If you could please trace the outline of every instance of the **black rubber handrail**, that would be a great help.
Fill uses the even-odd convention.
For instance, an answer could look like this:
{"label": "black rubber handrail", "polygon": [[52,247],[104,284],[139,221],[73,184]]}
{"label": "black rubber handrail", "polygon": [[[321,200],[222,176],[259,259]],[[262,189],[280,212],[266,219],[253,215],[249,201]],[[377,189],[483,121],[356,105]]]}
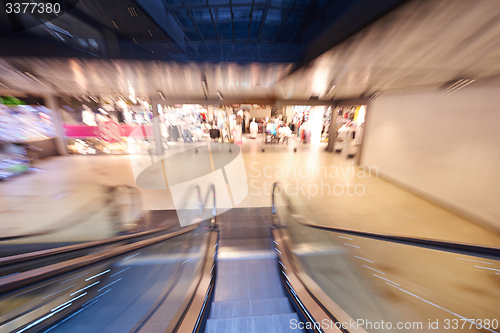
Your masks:
{"label": "black rubber handrail", "polygon": [[[206,312],[206,306],[215,285],[214,275],[216,270],[215,267],[215,255],[218,249],[218,232],[216,220],[217,209],[216,208],[216,196],[215,185],[211,183],[204,200],[200,200],[200,215],[205,206],[211,193],[213,199],[210,236],[208,241],[204,258],[201,264],[203,268],[193,281],[181,304],[182,310],[177,312],[164,332],[199,332],[201,326],[200,322],[203,316]],[[199,193],[201,199],[201,191],[199,186],[195,185]]]}
{"label": "black rubber handrail", "polygon": [[279,187],[288,209],[292,213],[291,217],[298,223],[305,226],[326,231],[335,232],[384,241],[396,242],[407,245],[416,246],[424,246],[443,251],[457,251],[466,252],[472,255],[484,255],[496,257],[500,257],[500,248],[481,245],[447,241],[434,239],[413,237],[378,233],[342,228],[318,225],[310,222],[309,220],[300,215],[295,213],[289,199],[284,192],[281,185],[277,182],[274,182],[272,190],[272,204],[273,222],[277,227],[279,223],[277,218],[275,201],[276,189]]}
{"label": "black rubber handrail", "polygon": [[181,209],[178,210],[182,211],[185,210],[189,202],[188,198],[189,199],[191,195],[193,190],[196,190],[198,199],[198,203],[199,207],[198,210],[201,217],[202,213],[211,194],[212,194],[212,200],[213,202],[212,207],[211,228],[216,228],[216,222],[215,218],[217,209],[216,206],[216,197],[215,184],[210,184],[204,199],[202,199],[202,195],[200,187],[198,184],[194,184],[185,194],[183,201],[183,205]]}
{"label": "black rubber handrail", "polygon": [[12,291],[57,276],[79,269],[109,260],[119,256],[136,250],[186,233],[195,229],[200,225],[194,224],[174,232],[140,241],[135,243],[124,245],[114,249],[104,252],[100,252],[50,265],[23,272],[10,276],[4,277],[0,279],[0,294]]}
{"label": "black rubber handrail", "polygon": [[312,330],[308,330],[308,332],[321,333],[368,333],[363,329],[348,330],[335,327],[322,328],[316,327],[314,323],[324,323],[325,319],[328,322],[339,322],[338,318],[344,318],[343,322],[353,319],[343,311],[339,311],[339,307],[320,289],[317,286],[305,273],[304,269],[300,263],[294,260],[293,255],[289,245],[289,237],[286,228],[273,227],[271,231],[276,251],[278,252],[279,264],[278,268],[281,272],[281,280],[286,291],[288,292],[290,300],[293,304],[302,321],[311,323]]}
{"label": "black rubber handrail", "polygon": [[165,228],[161,228],[119,236],[108,239],[88,242],[59,247],[43,250],[36,251],[3,257],[0,258],[0,267],[2,267],[20,263],[26,261],[37,260],[41,258],[49,257],[55,255],[59,255],[100,246],[108,245],[122,241],[129,240],[168,230],[169,227]]}

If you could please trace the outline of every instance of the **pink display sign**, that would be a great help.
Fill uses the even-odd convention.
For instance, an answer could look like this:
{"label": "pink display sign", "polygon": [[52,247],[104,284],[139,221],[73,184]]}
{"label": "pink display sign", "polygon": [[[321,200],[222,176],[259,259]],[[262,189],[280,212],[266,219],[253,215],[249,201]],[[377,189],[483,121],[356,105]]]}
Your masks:
{"label": "pink display sign", "polygon": [[[108,135],[103,135],[103,131],[97,126],[89,126],[84,124],[80,124],[76,125],[64,124],[65,130],[67,138],[78,138],[82,139],[87,138],[101,138],[107,141],[114,139]],[[153,136],[151,126],[143,126],[124,124],[117,124],[119,127],[113,126],[115,134],[118,130],[121,137],[144,138],[144,131],[148,138]],[[110,124],[108,124],[107,128],[110,128]]]}

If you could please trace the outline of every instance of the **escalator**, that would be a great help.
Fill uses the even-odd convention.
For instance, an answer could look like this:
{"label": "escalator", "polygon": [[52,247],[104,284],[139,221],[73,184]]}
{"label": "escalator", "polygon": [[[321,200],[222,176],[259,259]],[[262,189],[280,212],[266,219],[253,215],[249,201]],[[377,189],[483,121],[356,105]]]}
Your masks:
{"label": "escalator", "polygon": [[291,332],[298,331],[289,329],[291,321],[299,321],[298,315],[287,297],[281,282],[280,271],[277,266],[278,254],[274,245],[270,228],[272,219],[269,209],[240,209],[236,208],[221,215],[219,219],[219,242],[216,261],[217,271],[214,293],[204,332],[208,333],[221,332]]}
{"label": "escalator", "polygon": [[114,248],[107,252],[49,268],[45,267],[37,275],[28,270],[24,280],[6,284],[0,297],[0,332],[298,332],[499,332],[500,287],[500,249],[473,245],[363,232],[323,226],[319,215],[313,212],[298,198],[289,198],[275,183],[271,208],[236,208],[216,216],[215,187],[211,187],[203,199],[199,186],[187,196],[189,202],[179,215],[185,228]]}
{"label": "escalator", "polygon": [[[51,227],[25,233],[0,237],[0,279],[27,271],[36,269],[100,252],[168,233],[178,228],[177,217],[174,211],[150,211],[143,214],[140,205],[140,194],[137,189],[126,185],[118,186],[102,186],[102,202],[98,205],[89,207],[71,212],[72,218],[53,222]],[[103,235],[91,230],[97,223],[101,224],[99,230],[110,230]],[[67,240],[62,244],[61,240]],[[66,241],[72,238],[73,241]]]}

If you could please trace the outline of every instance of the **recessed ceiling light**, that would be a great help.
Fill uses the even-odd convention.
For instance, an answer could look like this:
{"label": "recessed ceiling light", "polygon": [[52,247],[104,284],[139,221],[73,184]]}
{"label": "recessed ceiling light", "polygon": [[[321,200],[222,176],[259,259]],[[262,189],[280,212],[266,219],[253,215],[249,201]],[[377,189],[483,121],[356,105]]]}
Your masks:
{"label": "recessed ceiling light", "polygon": [[135,17],[139,16],[138,15],[134,7],[127,7],[129,12],[131,16]]}
{"label": "recessed ceiling light", "polygon": [[447,85],[447,89],[446,87],[444,93],[446,95],[449,95],[471,84],[477,80],[474,79],[461,79],[457,80],[450,85]]}
{"label": "recessed ceiling light", "polygon": [[375,98],[379,95],[380,95],[380,92],[376,92],[368,99],[371,100]]}

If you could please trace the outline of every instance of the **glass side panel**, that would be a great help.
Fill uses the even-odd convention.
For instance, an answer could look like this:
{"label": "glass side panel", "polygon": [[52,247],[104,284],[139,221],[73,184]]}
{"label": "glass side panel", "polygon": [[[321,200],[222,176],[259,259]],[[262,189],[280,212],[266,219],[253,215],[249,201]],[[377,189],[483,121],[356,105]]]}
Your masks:
{"label": "glass side panel", "polygon": [[[276,197],[277,214],[281,223],[286,225],[290,238],[291,249],[295,263],[300,265],[308,276],[321,288],[326,295],[369,332],[386,332],[392,328],[407,332],[433,331],[438,332],[460,331],[475,332],[499,332],[500,287],[500,263],[498,259],[481,256],[471,256],[456,252],[441,251],[421,246],[414,246],[316,229],[299,224],[295,217],[298,212],[312,223],[321,224],[322,214],[313,214],[299,197],[285,198],[280,195]],[[345,317],[339,320],[349,323],[349,318]]]}

